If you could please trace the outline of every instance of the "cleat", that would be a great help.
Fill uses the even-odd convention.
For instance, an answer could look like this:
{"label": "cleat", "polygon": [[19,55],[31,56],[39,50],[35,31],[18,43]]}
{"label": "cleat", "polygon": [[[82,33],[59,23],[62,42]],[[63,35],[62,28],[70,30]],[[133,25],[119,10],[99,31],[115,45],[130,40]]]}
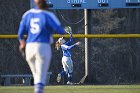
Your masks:
{"label": "cleat", "polygon": [[61,74],[58,74],[57,79],[58,84],[61,80]]}
{"label": "cleat", "polygon": [[73,85],[73,83],[68,81],[67,84],[68,85]]}

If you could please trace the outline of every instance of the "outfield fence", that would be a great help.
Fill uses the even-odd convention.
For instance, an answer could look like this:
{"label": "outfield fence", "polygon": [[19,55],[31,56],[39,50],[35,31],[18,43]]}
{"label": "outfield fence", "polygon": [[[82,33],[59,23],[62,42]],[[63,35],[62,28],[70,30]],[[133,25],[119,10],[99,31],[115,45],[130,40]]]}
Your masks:
{"label": "outfield fence", "polygon": [[[133,84],[140,83],[140,61],[140,51],[140,34],[92,34],[88,35],[80,34],[73,34],[74,39],[74,43],[75,42],[79,41],[83,43],[78,47],[73,48],[72,53],[72,59],[74,63],[73,82],[79,82],[81,79],[85,74],[85,53],[84,46],[85,48],[84,42],[85,38],[89,38],[88,40],[89,44],[88,42],[89,47],[88,48],[90,52],[89,59],[89,72],[90,82],[93,84]],[[31,74],[30,70],[24,58],[22,58],[18,50],[18,48],[19,44],[17,39],[17,35],[0,35],[0,65],[0,74]],[[50,79],[50,84],[57,84],[56,79],[57,75],[62,69],[61,60],[62,54],[60,50],[58,52],[55,48],[53,43],[52,48],[52,53],[53,55],[51,63],[50,70],[48,71],[52,72],[52,76]],[[54,41],[57,41],[58,38],[62,36],[66,38],[67,41],[69,36],[70,35],[60,35],[56,34],[55,36],[54,34]]]}

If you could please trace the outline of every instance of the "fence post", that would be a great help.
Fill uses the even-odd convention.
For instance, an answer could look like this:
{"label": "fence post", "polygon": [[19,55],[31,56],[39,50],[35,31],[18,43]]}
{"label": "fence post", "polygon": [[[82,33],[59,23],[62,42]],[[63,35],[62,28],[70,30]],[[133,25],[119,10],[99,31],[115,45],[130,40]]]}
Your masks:
{"label": "fence post", "polygon": [[[90,53],[90,49],[89,51],[90,47],[89,49],[90,45],[89,47],[90,41],[88,38],[85,38],[85,76],[81,79],[79,83],[83,83],[81,84],[86,83],[90,83],[90,81],[91,77],[89,77],[89,73],[90,69],[89,71],[90,67],[89,68],[90,65],[89,59]],[[85,35],[89,35],[87,34],[91,33],[91,24],[90,26],[91,22],[91,10],[89,9],[84,9],[85,25]]]}

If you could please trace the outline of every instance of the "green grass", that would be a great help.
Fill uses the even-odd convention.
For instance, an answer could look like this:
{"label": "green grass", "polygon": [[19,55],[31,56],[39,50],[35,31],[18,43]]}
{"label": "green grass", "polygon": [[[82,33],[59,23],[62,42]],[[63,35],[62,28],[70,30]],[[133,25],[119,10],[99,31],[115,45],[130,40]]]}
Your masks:
{"label": "green grass", "polygon": [[[106,86],[102,85],[104,86],[92,85],[93,86],[89,85],[85,85],[87,86],[49,86],[45,87],[45,93],[140,93],[140,85],[104,85]],[[0,93],[33,93],[33,87],[29,86],[31,87],[26,87],[22,86],[18,87],[13,87],[9,86],[11,87],[0,87]]]}

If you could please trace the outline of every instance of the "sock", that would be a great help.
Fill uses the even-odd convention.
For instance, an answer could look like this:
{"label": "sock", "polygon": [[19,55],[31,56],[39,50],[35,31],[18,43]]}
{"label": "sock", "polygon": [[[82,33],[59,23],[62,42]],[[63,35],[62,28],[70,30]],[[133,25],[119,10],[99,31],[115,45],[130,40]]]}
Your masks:
{"label": "sock", "polygon": [[44,84],[40,83],[36,84],[34,86],[34,93],[44,93]]}
{"label": "sock", "polygon": [[66,73],[64,72],[66,71],[61,71],[60,73],[62,77],[64,77]]}
{"label": "sock", "polygon": [[72,73],[68,73],[68,81],[71,82],[72,82]]}

